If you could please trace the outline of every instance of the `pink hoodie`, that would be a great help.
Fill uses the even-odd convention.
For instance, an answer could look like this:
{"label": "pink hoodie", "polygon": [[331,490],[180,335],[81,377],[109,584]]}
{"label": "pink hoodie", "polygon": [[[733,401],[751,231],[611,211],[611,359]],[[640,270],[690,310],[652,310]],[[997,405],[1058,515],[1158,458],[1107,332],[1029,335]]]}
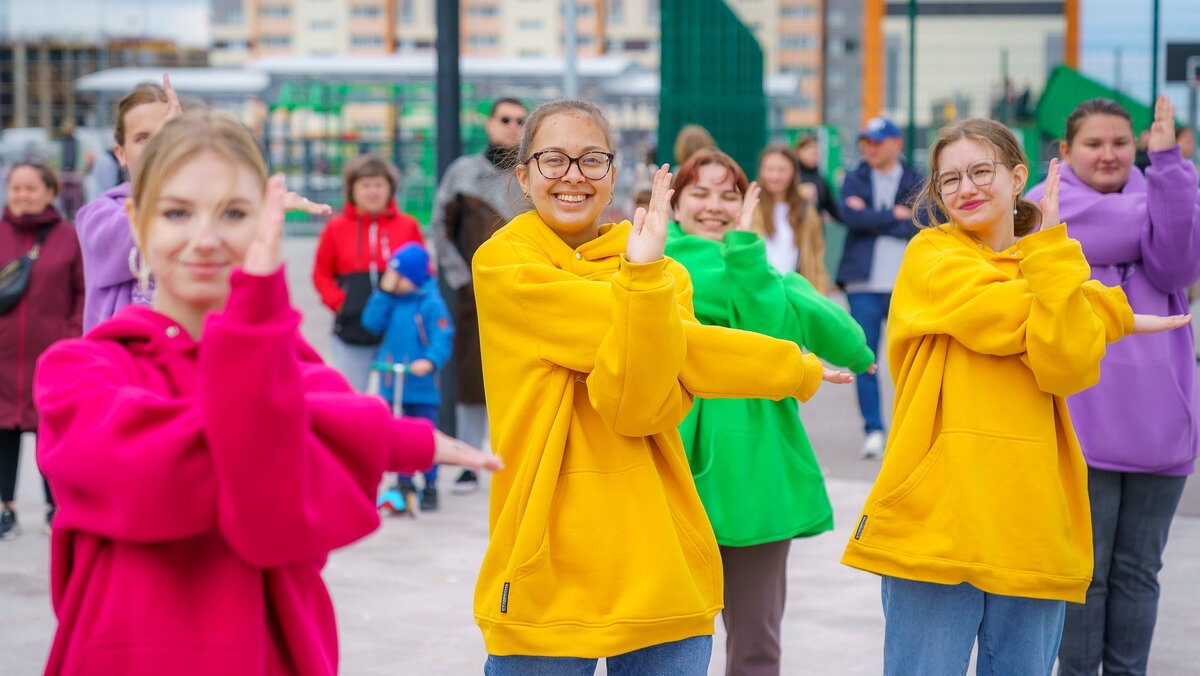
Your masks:
{"label": "pink hoodie", "polygon": [[41,357],[34,392],[42,415],[37,458],[59,501],[52,539],[52,600],[59,622],[45,674],[191,674],[218,675],[335,674],[338,656],[334,611],[320,573],[328,553],[370,533],[379,523],[373,497],[383,470],[410,472],[427,468],[433,461],[433,431],[427,421],[393,418],[383,400],[359,395],[298,336],[299,313],[290,307],[283,271],[263,278],[235,271],[226,310],[209,315],[199,343],[169,319],[144,306],[130,305],[85,337],[57,343]]}

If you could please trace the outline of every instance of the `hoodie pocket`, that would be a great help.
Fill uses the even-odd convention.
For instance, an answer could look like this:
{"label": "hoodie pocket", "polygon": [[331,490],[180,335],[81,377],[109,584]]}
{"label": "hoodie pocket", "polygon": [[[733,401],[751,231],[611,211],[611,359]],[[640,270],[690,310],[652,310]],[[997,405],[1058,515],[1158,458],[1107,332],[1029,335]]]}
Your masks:
{"label": "hoodie pocket", "polygon": [[909,477],[893,491],[876,501],[867,514],[868,522],[861,538],[864,543],[910,555],[1002,568],[1059,575],[1086,575],[1089,571],[1081,570],[1080,552],[1073,551],[1071,530],[1088,524],[1072,524],[1066,496],[1067,485],[1086,492],[1085,481],[1063,481],[1059,474],[1059,450],[1039,440],[956,430],[944,431]]}
{"label": "hoodie pocket", "polygon": [[614,473],[578,472],[561,475],[544,540],[534,556],[513,570],[504,613],[508,621],[540,624],[566,622],[601,625],[622,621],[653,621],[704,613],[720,602],[719,577],[715,568],[716,545],[710,532],[702,533],[671,502],[667,495],[671,489],[650,463]]}

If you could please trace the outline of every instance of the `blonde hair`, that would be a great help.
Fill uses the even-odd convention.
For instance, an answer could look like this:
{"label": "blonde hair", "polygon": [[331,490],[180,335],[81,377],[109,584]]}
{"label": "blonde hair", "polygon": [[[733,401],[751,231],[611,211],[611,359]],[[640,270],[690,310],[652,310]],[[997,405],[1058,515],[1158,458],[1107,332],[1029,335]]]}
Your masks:
{"label": "blonde hair", "polygon": [[715,148],[717,144],[712,136],[704,127],[694,124],[688,124],[681,128],[676,137],[674,148],[674,154],[677,168],[687,162],[694,153],[705,148]]}
{"label": "blonde hair", "polygon": [[[786,145],[771,145],[764,149],[759,156],[759,174],[764,160],[771,155],[779,155],[792,167],[792,173],[782,201],[788,206],[787,220],[792,230],[794,244],[799,250],[796,272],[805,277],[820,293],[825,294],[829,289],[829,278],[824,262],[826,247],[824,237],[824,224],[814,205],[805,200],[800,190],[799,170],[795,156]],[[755,230],[768,239],[775,235],[774,215],[776,206],[776,197],[763,189],[754,221]]]}
{"label": "blonde hair", "polygon": [[[930,168],[929,173],[921,189],[920,200],[926,215],[925,224],[917,221],[914,209],[914,221],[918,227],[928,227],[940,223],[948,211],[936,187],[936,180],[940,169],[938,160],[941,151],[958,140],[969,139],[990,146],[996,153],[995,161],[1013,170],[1018,166],[1028,166],[1026,155],[1012,132],[1000,122],[979,118],[970,118],[953,123],[940,129],[929,153]],[[1041,221],[1042,215],[1039,207],[1034,203],[1018,195],[1015,200],[1014,234],[1019,237],[1034,232]]]}
{"label": "blonde hair", "polygon": [[148,142],[142,160],[141,169],[133,180],[130,199],[136,218],[132,225],[139,247],[143,244],[153,215],[152,205],[156,202],[166,183],[180,167],[201,153],[212,152],[231,164],[241,165],[251,170],[259,182],[260,188],[265,189],[267,178],[267,169],[261,152],[249,131],[234,116],[221,111],[203,109],[185,112],[169,120]]}

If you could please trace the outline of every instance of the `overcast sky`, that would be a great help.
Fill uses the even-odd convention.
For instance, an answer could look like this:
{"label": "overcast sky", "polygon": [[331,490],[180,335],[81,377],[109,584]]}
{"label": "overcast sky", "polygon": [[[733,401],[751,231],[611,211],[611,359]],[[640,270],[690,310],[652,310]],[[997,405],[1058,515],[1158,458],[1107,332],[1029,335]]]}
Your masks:
{"label": "overcast sky", "polygon": [[47,35],[51,36],[94,39],[102,35],[114,37],[133,36],[167,37],[192,45],[205,45],[209,39],[209,0],[0,0],[0,7],[8,6],[7,28],[11,35]]}

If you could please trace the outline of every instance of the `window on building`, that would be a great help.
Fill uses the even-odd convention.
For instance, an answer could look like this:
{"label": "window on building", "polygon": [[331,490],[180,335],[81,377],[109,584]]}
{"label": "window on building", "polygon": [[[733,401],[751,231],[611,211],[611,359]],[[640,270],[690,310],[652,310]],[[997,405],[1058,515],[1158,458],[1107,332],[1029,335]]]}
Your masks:
{"label": "window on building", "polygon": [[291,36],[287,35],[262,35],[259,40],[260,45],[266,47],[290,47],[292,43]]}
{"label": "window on building", "polygon": [[545,56],[544,52],[540,50],[528,49],[522,49],[518,51],[518,57],[525,58],[540,58]]}
{"label": "window on building", "polygon": [[383,36],[378,35],[353,35],[350,39],[351,46],[357,48],[361,48],[382,47],[384,42]]}
{"label": "window on building", "polygon": [[415,20],[415,15],[414,0],[400,0],[399,4],[400,8],[399,12],[401,21],[405,24],[412,24]]}
{"label": "window on building", "polygon": [[383,7],[376,5],[356,5],[350,7],[350,16],[356,18],[370,19],[381,18],[383,15]]}
{"label": "window on building", "polygon": [[624,15],[625,13],[624,0],[609,0],[608,5],[608,19],[609,23],[619,25],[624,23]]}
{"label": "window on building", "polygon": [[310,30],[321,31],[332,30],[335,24],[332,20],[312,20],[309,25]]}
{"label": "window on building", "polygon": [[816,7],[809,5],[792,5],[780,7],[780,11],[781,17],[786,18],[810,18],[816,15]]}
{"label": "window on building", "polygon": [[780,49],[813,49],[817,47],[817,40],[815,36],[811,35],[785,34],[780,36],[779,45]]}
{"label": "window on building", "polygon": [[500,7],[496,5],[490,4],[473,3],[467,7],[467,14],[471,16],[480,17],[497,17],[500,13]]}
{"label": "window on building", "polygon": [[522,30],[540,30],[543,26],[543,21],[536,19],[522,19],[518,21],[518,28]]}
{"label": "window on building", "polygon": [[902,54],[900,37],[896,35],[890,35],[886,37],[885,54],[885,108],[896,109],[900,107],[901,71],[901,64]]}
{"label": "window on building", "polygon": [[288,18],[291,14],[291,7],[284,5],[262,5],[259,9],[259,15],[263,17],[280,18]]}
{"label": "window on building", "polygon": [[472,47],[492,47],[500,45],[499,36],[494,34],[475,34],[468,36],[468,45]]}
{"label": "window on building", "polygon": [[659,26],[661,21],[660,0],[648,0],[647,5],[647,23],[651,26]]}

